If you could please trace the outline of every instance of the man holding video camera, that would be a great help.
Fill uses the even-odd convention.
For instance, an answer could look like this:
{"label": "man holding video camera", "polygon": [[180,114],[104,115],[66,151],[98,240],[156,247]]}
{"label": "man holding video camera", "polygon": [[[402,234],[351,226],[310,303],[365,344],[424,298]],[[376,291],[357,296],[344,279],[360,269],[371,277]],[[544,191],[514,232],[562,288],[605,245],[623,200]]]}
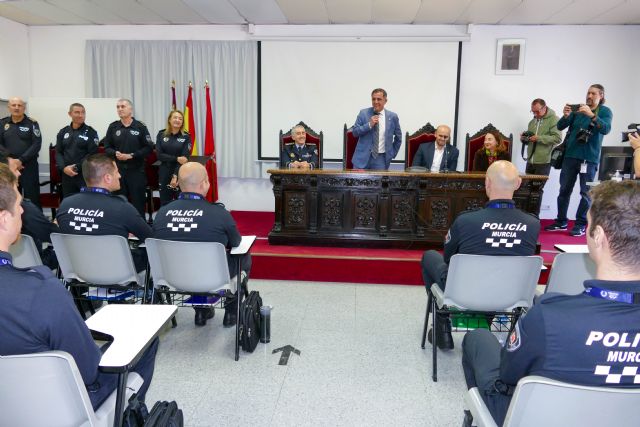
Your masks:
{"label": "man holding video camera", "polygon": [[611,131],[612,113],[608,107],[604,106],[605,101],[603,85],[594,84],[589,87],[586,98],[586,104],[566,104],[563,110],[563,117],[557,122],[557,129],[562,130],[568,127],[568,133],[565,139],[566,147],[560,177],[560,189],[557,201],[557,216],[554,223],[544,228],[548,231],[554,231],[567,230],[567,212],[570,199],[576,180],[579,176],[581,199],[578,206],[575,223],[569,234],[576,237],[585,235],[587,220],[586,215],[591,202],[588,192],[587,182],[594,181],[598,165],[603,137]]}
{"label": "man holding video camera", "polygon": [[554,111],[548,107],[543,99],[537,98],[532,101],[531,108],[534,118],[529,122],[527,131],[521,134],[520,138],[523,145],[522,155],[524,159],[524,147],[527,146],[527,157],[526,174],[543,175],[548,176],[551,168],[550,161],[552,148],[561,142],[561,133],[557,127],[558,118]]}

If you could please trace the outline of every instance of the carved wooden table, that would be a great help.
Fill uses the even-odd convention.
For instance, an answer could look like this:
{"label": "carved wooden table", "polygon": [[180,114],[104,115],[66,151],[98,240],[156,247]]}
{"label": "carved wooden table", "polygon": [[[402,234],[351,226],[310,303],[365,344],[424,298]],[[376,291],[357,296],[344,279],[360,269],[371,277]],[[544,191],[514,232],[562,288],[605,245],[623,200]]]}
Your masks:
{"label": "carved wooden table", "polygon": [[[414,248],[432,247],[442,245],[449,226],[460,211],[482,207],[487,200],[484,185],[484,174],[450,173],[430,173],[342,170],[317,170],[305,171],[282,169],[270,169],[270,173],[275,197],[275,223],[268,237],[270,244]],[[538,215],[540,208],[546,176],[524,175],[520,189],[513,196],[518,208]]]}

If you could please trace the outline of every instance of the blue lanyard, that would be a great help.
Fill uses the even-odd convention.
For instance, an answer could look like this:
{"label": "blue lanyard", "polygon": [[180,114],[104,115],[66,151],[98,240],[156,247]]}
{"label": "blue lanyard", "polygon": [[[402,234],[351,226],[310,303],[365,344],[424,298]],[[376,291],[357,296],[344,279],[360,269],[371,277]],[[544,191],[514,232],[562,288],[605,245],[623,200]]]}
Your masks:
{"label": "blue lanyard", "polygon": [[83,187],[79,190],[82,192],[90,192],[103,194],[108,195],[112,194],[110,192],[110,191],[100,187]]}
{"label": "blue lanyard", "polygon": [[627,292],[615,291],[609,290],[592,286],[585,289],[584,294],[597,298],[630,304],[640,304],[640,293],[631,293]]}
{"label": "blue lanyard", "polygon": [[204,200],[204,198],[202,195],[194,193],[186,193],[182,192],[178,197],[180,199],[185,200],[183,199],[198,200]]}
{"label": "blue lanyard", "polygon": [[489,208],[513,209],[515,208],[515,203],[511,202],[504,202],[495,201],[487,203],[486,207]]}
{"label": "blue lanyard", "polygon": [[0,266],[13,266],[12,260],[8,258],[0,257]]}

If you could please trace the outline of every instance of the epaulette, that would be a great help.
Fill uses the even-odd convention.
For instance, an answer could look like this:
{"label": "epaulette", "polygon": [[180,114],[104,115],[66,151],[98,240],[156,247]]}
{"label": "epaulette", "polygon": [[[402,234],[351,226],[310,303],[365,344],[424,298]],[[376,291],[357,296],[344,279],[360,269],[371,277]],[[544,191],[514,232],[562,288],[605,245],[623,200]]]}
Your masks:
{"label": "epaulette", "polygon": [[305,145],[310,146],[317,147],[317,144],[313,142],[305,142]]}
{"label": "epaulette", "polygon": [[285,146],[292,146],[295,144],[292,142],[290,143],[285,143]]}
{"label": "epaulette", "polygon": [[30,116],[26,116],[27,118],[35,124],[39,123],[38,122],[36,119]]}
{"label": "epaulette", "polygon": [[213,202],[212,205],[218,206],[224,209],[225,209],[225,205],[221,202]]}

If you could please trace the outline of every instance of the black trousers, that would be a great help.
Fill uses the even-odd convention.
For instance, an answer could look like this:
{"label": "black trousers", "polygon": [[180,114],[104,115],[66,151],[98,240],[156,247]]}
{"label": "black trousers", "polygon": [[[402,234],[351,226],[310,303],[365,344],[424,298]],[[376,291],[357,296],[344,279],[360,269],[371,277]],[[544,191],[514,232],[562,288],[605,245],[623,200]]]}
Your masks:
{"label": "black trousers", "polygon": [[23,165],[24,167],[21,172],[21,176],[19,178],[19,183],[20,189],[23,193],[25,198],[30,200],[41,209],[40,197],[39,174],[39,166],[37,160],[33,160]]}
{"label": "black trousers", "polygon": [[86,186],[85,182],[81,174],[71,177],[67,175],[63,172],[61,172],[61,182],[63,197],[66,197],[73,194],[80,192],[81,187]]}
{"label": "black trousers", "polygon": [[121,189],[115,194],[121,194],[125,196],[138,211],[144,219],[146,196],[146,184],[147,182],[146,175],[143,168],[127,169],[123,168],[119,170],[121,177],[120,181]]}
{"label": "black trousers", "polygon": [[159,172],[159,189],[161,204],[163,206],[169,203],[175,199],[178,195],[178,191],[171,190],[167,187],[170,182],[172,178],[173,173],[175,170],[173,166],[163,164],[159,166],[158,174]]}
{"label": "black trousers", "polygon": [[424,284],[428,291],[433,283],[437,283],[441,290],[445,290],[446,282],[448,271],[448,266],[445,262],[442,254],[434,250],[428,250],[423,255],[421,262],[421,266]]}
{"label": "black trousers", "polygon": [[477,387],[483,399],[495,421],[498,425],[502,425],[512,397],[501,393],[494,387],[500,375],[500,363],[501,345],[495,336],[489,331],[485,329],[477,329],[466,334],[462,343],[462,364],[466,382],[468,388]]}

